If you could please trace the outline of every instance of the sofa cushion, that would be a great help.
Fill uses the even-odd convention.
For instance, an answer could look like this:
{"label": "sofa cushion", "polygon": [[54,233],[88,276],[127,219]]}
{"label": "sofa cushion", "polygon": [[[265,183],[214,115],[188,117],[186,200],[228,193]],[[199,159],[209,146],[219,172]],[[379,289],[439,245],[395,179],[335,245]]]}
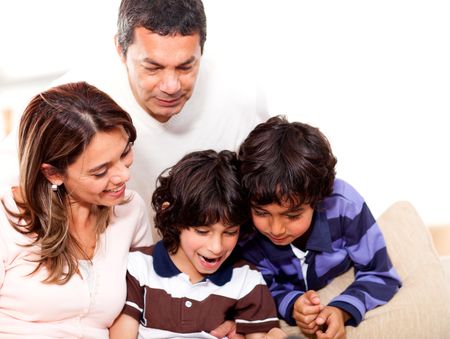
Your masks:
{"label": "sofa cushion", "polygon": [[[446,281],[446,276],[438,256],[434,248],[429,231],[411,204],[407,202],[397,202],[381,215],[378,222],[385,238],[389,255],[402,280],[402,287],[389,303],[366,313],[365,320],[357,327],[346,326],[347,338],[389,338],[404,339],[417,338],[450,338],[450,287]],[[354,274],[352,270],[337,278],[325,288],[319,291],[321,302],[325,304],[349,285],[353,279]],[[298,328],[288,326],[284,323],[282,327],[289,334],[300,334]]]}

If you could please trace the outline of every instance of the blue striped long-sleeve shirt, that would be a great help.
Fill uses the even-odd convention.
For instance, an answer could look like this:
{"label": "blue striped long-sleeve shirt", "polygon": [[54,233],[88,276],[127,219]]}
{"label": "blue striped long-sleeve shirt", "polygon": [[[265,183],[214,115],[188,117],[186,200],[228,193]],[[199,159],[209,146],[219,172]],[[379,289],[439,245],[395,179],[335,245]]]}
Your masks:
{"label": "blue striped long-sleeve shirt", "polygon": [[291,325],[296,325],[292,316],[293,306],[296,300],[307,290],[318,290],[326,286],[336,277],[344,273],[353,266],[355,270],[355,280],[346,290],[332,300],[328,305],[337,307],[351,314],[351,319],[345,324],[356,326],[363,320],[366,312],[389,301],[401,285],[400,279],[388,256],[383,236],[378,225],[360,194],[346,182],[336,179],[333,193],[316,206],[311,226],[311,232],[306,243],[306,256],[304,260],[306,265],[306,281],[302,269],[302,264],[294,245],[279,246],[274,244],[265,236],[258,234],[242,246],[242,255],[249,261],[256,265],[263,275],[277,304],[279,315]]}

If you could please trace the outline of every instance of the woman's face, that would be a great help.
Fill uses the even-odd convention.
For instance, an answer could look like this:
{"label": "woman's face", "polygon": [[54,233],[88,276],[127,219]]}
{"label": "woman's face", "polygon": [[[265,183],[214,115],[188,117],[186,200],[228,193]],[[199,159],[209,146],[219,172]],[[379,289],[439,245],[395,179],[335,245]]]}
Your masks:
{"label": "woman's face", "polygon": [[129,168],[133,161],[132,145],[129,141],[128,135],[122,127],[107,132],[97,132],[83,153],[78,157],[76,161],[69,166],[63,179],[63,183],[69,195],[70,202],[85,206],[95,205],[108,206],[112,206],[124,201],[125,184],[129,180],[130,172]]}

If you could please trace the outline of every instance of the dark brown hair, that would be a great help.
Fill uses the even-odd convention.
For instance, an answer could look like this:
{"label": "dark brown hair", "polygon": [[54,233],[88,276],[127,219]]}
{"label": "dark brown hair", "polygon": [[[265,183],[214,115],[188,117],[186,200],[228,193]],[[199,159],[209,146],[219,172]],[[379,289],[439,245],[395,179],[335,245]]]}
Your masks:
{"label": "dark brown hair", "polygon": [[168,170],[168,174],[162,173],[158,179],[157,187],[152,197],[152,205],[156,212],[155,221],[155,226],[160,232],[164,245],[170,253],[175,253],[178,249],[180,242],[180,233],[182,229],[198,226],[208,226],[220,222],[229,225],[243,225],[248,219],[248,204],[240,183],[238,164],[235,152],[223,151],[218,153],[212,150],[206,150],[190,153],[183,157],[178,163]]}
{"label": "dark brown hair", "polygon": [[294,205],[309,204],[314,208],[317,203],[332,193],[335,176],[335,166],[337,161],[332,152],[331,147],[327,139],[317,128],[298,122],[289,123],[283,116],[271,117],[267,122],[259,124],[249,135],[240,147],[239,158],[241,165],[242,184],[247,191],[252,202],[259,205],[264,205],[274,203],[281,204],[286,201]]}
{"label": "dark brown hair", "polygon": [[[50,184],[40,168],[43,163],[51,165],[59,174],[64,175],[67,168],[81,155],[97,132],[108,132],[118,128],[123,128],[129,136],[129,141],[133,142],[137,135],[129,114],[122,109],[106,94],[85,82],[79,82],[57,86],[35,96],[27,106],[21,118],[19,129],[20,192],[22,201],[16,203],[22,212],[10,214],[19,220],[12,223],[16,230],[24,234],[34,236],[32,245],[39,244],[40,251],[36,271],[45,266],[49,273],[44,282],[62,284],[68,281],[72,275],[78,271],[76,251],[79,246],[69,231],[68,218],[68,196],[63,184],[59,187],[57,192],[52,192]],[[96,228],[98,235],[104,231],[109,220],[111,207],[97,206],[95,211],[98,215]]]}

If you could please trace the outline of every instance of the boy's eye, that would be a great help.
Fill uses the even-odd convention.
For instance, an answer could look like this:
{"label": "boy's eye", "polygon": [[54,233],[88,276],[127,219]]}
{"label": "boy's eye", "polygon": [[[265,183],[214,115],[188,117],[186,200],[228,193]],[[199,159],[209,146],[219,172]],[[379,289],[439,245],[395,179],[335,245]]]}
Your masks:
{"label": "boy's eye", "polygon": [[266,216],[268,213],[265,211],[258,209],[254,208],[252,209],[254,214],[258,216]]}
{"label": "boy's eye", "polygon": [[301,214],[297,214],[293,215],[286,215],[286,217],[290,220],[295,220],[300,218],[301,216]]}
{"label": "boy's eye", "polygon": [[239,234],[239,231],[237,230],[233,230],[235,231],[227,231],[224,233],[228,236],[235,236]]}
{"label": "boy's eye", "polygon": [[196,228],[194,229],[195,233],[202,235],[206,235],[208,232],[208,230],[200,229]]}
{"label": "boy's eye", "polygon": [[240,228],[241,227],[235,227],[225,230],[224,234],[228,236],[235,236],[239,234]]}

